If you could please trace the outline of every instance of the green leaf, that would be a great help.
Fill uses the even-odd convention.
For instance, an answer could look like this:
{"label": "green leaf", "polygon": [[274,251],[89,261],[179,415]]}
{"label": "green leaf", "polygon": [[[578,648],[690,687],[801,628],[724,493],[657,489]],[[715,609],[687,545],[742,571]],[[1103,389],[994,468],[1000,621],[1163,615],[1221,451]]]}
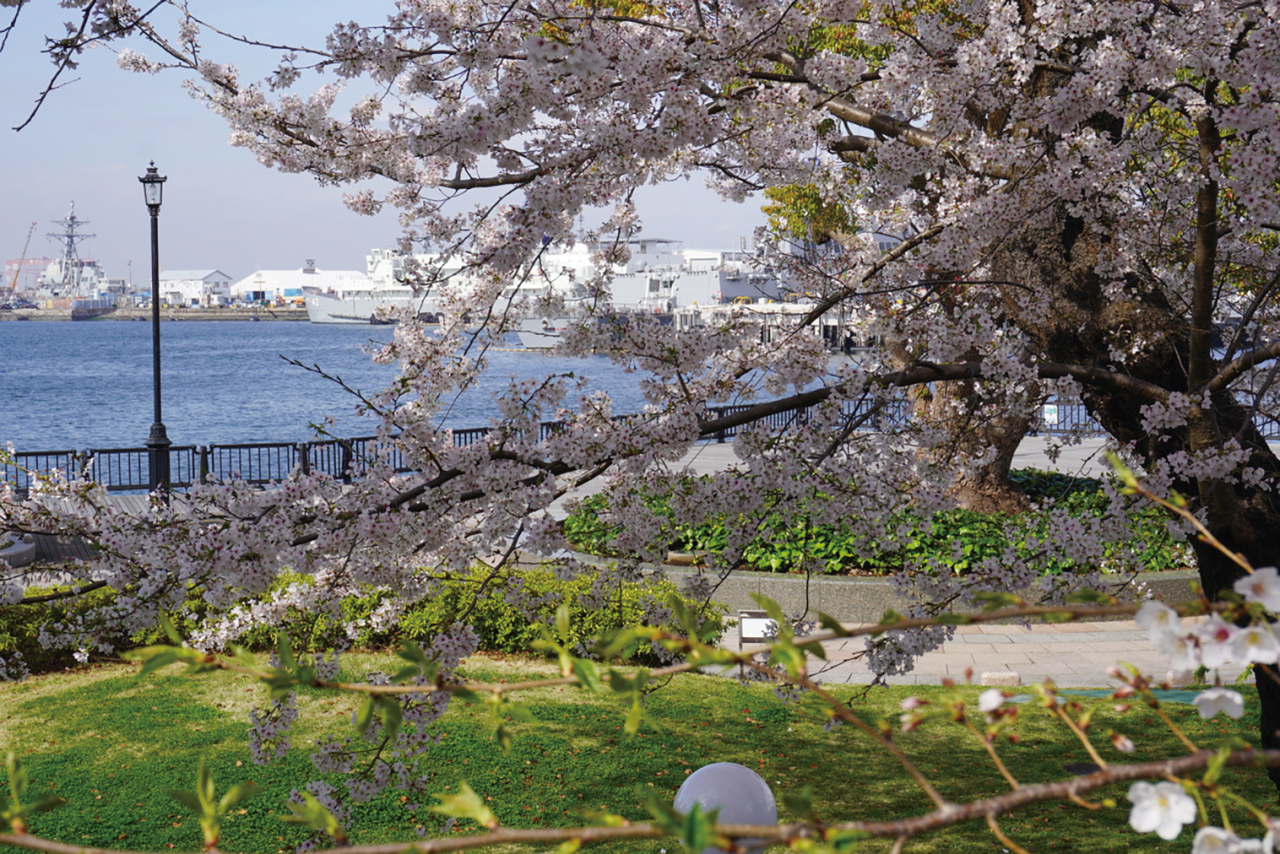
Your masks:
{"label": "green leaf", "polygon": [[751,592],[752,599],[776,622],[780,637],[785,633],[789,633],[790,627],[790,623],[785,616],[782,610],[776,601],[759,593]]}
{"label": "green leaf", "polygon": [[711,846],[713,842],[717,841],[717,836],[714,830],[719,812],[719,808],[703,815],[700,803],[695,802],[689,812],[685,815],[679,841],[687,851],[696,854]]}
{"label": "green leaf", "polygon": [[570,613],[568,602],[563,602],[557,607],[555,624],[556,630],[561,641],[567,644],[571,640]]}
{"label": "green leaf", "polygon": [[1231,746],[1222,746],[1208,764],[1205,771],[1204,780],[1205,784],[1212,784],[1217,782],[1226,766],[1226,762],[1231,752]]}
{"label": "green leaf", "polygon": [[180,647],[184,645],[185,641],[180,634],[167,614],[163,611],[158,614],[157,620],[159,625],[166,635],[172,642],[176,646]]}
{"label": "green leaf", "polygon": [[1105,454],[1107,460],[1111,466],[1117,478],[1126,489],[1130,492],[1138,486],[1138,480],[1131,470],[1127,467],[1115,451],[1107,450]]}
{"label": "green leaf", "polygon": [[867,831],[855,830],[829,830],[824,833],[825,840],[832,846],[834,850],[841,853],[851,851],[858,847],[859,843],[871,837]]}
{"label": "green leaf", "polygon": [[594,693],[598,693],[602,685],[598,666],[591,660],[574,658],[573,663],[573,674],[578,680],[579,686]]}
{"label": "green leaf", "polygon": [[300,792],[305,802],[300,804],[291,801],[285,802],[293,815],[283,817],[286,823],[303,825],[328,835],[341,845],[346,843],[346,836],[340,824],[330,811],[319,802],[313,794],[307,791]]}
{"label": "green leaf", "polygon": [[945,613],[938,616],[938,622],[943,625],[965,625],[972,622],[972,618],[968,615],[951,613]]}
{"label": "green leaf", "polygon": [[561,844],[556,850],[556,854],[573,854],[578,851],[582,844],[581,839],[570,839]]}
{"label": "green leaf", "polygon": [[902,614],[893,609],[887,609],[883,614],[881,618],[878,622],[879,625],[890,625],[902,622],[906,619]]}
{"label": "green leaf", "polygon": [[619,815],[605,812],[589,810],[577,810],[573,813],[582,818],[587,825],[599,827],[622,827],[627,824],[627,820],[623,817]]}
{"label": "green leaf", "polygon": [[795,644],[796,648],[823,661],[827,660],[826,652],[820,642],[816,641],[808,641],[806,642],[799,642]]}
{"label": "green leaf", "polygon": [[819,611],[818,616],[819,625],[824,629],[839,634],[843,634],[845,630],[841,622],[837,619],[826,613]]}
{"label": "green leaf", "polygon": [[355,726],[358,734],[364,735],[372,721],[374,708],[374,701],[372,696],[367,696],[358,709],[355,721]]}
{"label": "green leaf", "polygon": [[783,793],[781,797],[783,806],[793,814],[797,819],[805,821],[816,821],[816,816],[812,804],[813,789],[811,785],[807,785],[799,792]]}
{"label": "green leaf", "polygon": [[168,795],[198,813],[203,811],[202,804],[198,796],[191,792],[175,790],[169,790]]}
{"label": "green leaf", "polygon": [[982,611],[993,611],[1008,608],[1015,608],[1025,605],[1025,601],[1020,597],[1011,593],[999,591],[983,591],[972,594],[974,599],[985,603]]}
{"label": "green leaf", "polygon": [[458,688],[453,690],[453,697],[466,703],[479,704],[484,703],[484,697],[478,693],[470,689],[464,688]]}
{"label": "green leaf", "polygon": [[382,722],[388,738],[394,739],[400,728],[402,720],[402,708],[399,701],[393,697],[385,695],[377,695],[375,702],[382,716]]}
{"label": "green leaf", "polygon": [[162,646],[151,646],[120,653],[125,660],[140,661],[144,664],[137,675],[143,676],[179,661],[178,650],[172,647]]}
{"label": "green leaf", "polygon": [[222,798],[219,803],[221,810],[226,812],[238,804],[255,796],[263,791],[261,787],[251,782],[243,782],[232,787]]}
{"label": "green leaf", "polygon": [[428,807],[430,811],[457,819],[470,819],[487,828],[492,829],[497,827],[499,823],[495,815],[485,804],[481,798],[466,782],[459,785],[460,791],[456,794],[439,794],[433,795],[442,803]]}
{"label": "green leaf", "polygon": [[1086,589],[1082,589],[1069,594],[1066,598],[1066,602],[1070,603],[1087,604],[1108,605],[1115,604],[1117,601],[1115,597],[1102,591]]}
{"label": "green leaf", "polygon": [[281,669],[288,671],[293,671],[297,668],[297,663],[289,638],[285,632],[280,632],[278,638],[277,657],[280,663]]}
{"label": "green leaf", "polygon": [[779,641],[773,645],[769,660],[770,664],[775,664],[785,669],[790,676],[795,677],[805,671],[806,657],[803,651],[793,644],[785,641]]}

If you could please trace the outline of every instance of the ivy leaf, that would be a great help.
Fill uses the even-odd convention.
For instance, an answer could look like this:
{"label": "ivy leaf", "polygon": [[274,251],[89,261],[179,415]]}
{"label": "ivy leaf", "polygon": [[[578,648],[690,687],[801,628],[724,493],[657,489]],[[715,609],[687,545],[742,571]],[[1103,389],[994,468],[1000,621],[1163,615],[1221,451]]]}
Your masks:
{"label": "ivy leaf", "polygon": [[472,819],[482,826],[491,829],[498,827],[499,823],[496,816],[485,804],[481,798],[467,783],[462,782],[458,794],[439,794],[433,795],[442,803],[428,807],[430,811],[457,819]]}

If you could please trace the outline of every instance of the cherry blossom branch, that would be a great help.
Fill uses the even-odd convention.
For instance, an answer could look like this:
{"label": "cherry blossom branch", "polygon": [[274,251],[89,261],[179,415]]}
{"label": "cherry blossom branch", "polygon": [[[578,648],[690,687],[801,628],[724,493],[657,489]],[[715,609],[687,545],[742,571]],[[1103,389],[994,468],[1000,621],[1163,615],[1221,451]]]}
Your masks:
{"label": "cherry blossom branch", "polygon": [[1216,393],[1228,389],[1239,377],[1252,368],[1280,357],[1280,342],[1272,342],[1242,354],[1223,366],[1219,370],[1205,385],[1205,389],[1212,393]]}
{"label": "cherry blossom branch", "polygon": [[[919,816],[887,821],[858,821],[827,824],[796,822],[780,825],[721,824],[715,828],[718,835],[736,839],[757,838],[767,842],[789,843],[805,839],[823,840],[837,838],[840,833],[856,832],[877,838],[907,838],[976,820],[986,821],[1033,804],[1076,797],[1116,783],[1158,778],[1182,777],[1220,762],[1225,767],[1280,767],[1280,750],[1239,750],[1224,755],[1210,750],[1171,759],[1115,766],[1063,781],[1025,785],[1008,793],[963,804],[949,803]],[[519,830],[502,828],[468,837],[343,847],[344,854],[431,854],[506,845],[562,842],[577,839],[584,842],[665,837],[669,832],[649,822],[613,827],[557,828]],[[57,854],[153,854],[122,849],[91,848],[61,843],[26,834],[0,833],[0,844]]]}

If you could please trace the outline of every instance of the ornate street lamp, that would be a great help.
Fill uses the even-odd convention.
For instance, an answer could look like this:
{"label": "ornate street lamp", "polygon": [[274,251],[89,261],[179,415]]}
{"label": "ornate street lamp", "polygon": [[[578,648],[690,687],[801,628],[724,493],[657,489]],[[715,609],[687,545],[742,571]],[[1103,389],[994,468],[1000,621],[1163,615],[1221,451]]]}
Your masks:
{"label": "ornate street lamp", "polygon": [[161,391],[161,370],[159,289],[158,219],[166,177],[160,176],[152,160],[145,175],[138,179],[143,185],[145,201],[151,218],[152,291],[151,295],[153,354],[153,408],[154,418],[146,443],[149,453],[149,488],[153,493],[158,489],[168,490],[170,482],[170,464],[169,449],[171,444],[162,420]]}

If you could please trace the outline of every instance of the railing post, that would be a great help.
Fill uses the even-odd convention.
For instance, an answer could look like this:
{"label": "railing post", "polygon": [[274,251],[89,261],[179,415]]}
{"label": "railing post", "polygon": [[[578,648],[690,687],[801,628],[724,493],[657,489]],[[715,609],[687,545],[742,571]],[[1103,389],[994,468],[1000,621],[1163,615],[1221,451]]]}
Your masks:
{"label": "railing post", "polygon": [[210,467],[210,456],[208,446],[199,446],[198,451],[198,478],[201,483],[209,480],[211,474]]}
{"label": "railing post", "polygon": [[344,484],[350,484],[352,481],[352,474],[353,452],[349,441],[342,440],[338,443],[341,450],[342,479]]}
{"label": "railing post", "polygon": [[310,467],[309,452],[312,444],[308,442],[303,442],[298,445],[298,467],[301,474],[306,477],[310,472]]}

